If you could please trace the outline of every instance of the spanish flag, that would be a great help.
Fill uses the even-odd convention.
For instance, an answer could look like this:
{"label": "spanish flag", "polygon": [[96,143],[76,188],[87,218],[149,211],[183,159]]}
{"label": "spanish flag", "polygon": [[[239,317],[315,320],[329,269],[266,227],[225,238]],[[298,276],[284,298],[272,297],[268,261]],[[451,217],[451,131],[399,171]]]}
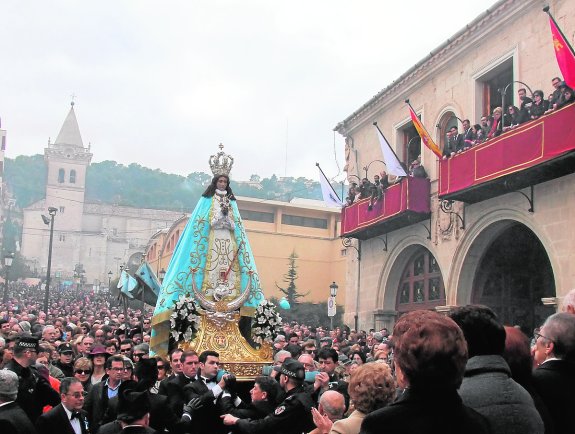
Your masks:
{"label": "spanish flag", "polygon": [[409,104],[409,108],[412,121],[416,129],[420,136],[422,141],[437,157],[442,158],[442,153],[438,146],[434,142],[429,134],[426,130],[421,121],[412,108]]}
{"label": "spanish flag", "polygon": [[550,24],[554,48],[558,64],[559,67],[566,83],[569,87],[574,88],[575,86],[575,55],[565,38],[553,19],[550,16]]}

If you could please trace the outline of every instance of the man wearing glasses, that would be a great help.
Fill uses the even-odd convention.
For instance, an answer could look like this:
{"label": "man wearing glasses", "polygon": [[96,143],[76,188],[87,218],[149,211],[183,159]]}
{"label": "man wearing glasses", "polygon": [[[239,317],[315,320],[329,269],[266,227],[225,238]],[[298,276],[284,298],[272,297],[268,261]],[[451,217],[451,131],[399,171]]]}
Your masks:
{"label": "man wearing glasses", "polygon": [[51,388],[49,382],[41,376],[33,366],[36,360],[39,344],[37,338],[27,336],[23,336],[18,339],[14,347],[12,360],[8,362],[5,368],[16,373],[20,379],[19,384],[18,393],[16,401],[24,411],[32,422],[34,423],[41,414],[44,406],[49,405],[55,406],[59,404],[60,398],[57,392]]}
{"label": "man wearing glasses", "polygon": [[536,390],[548,410],[555,427],[555,432],[560,433],[573,432],[572,412],[575,407],[575,315],[565,312],[553,314],[549,317],[536,335],[536,339],[534,351],[534,361],[538,366],[533,373],[532,380]]}
{"label": "man wearing glasses", "polygon": [[60,391],[61,403],[46,413],[39,417],[36,426],[38,434],[51,434],[60,432],[80,434],[88,434],[88,428],[86,414],[82,409],[85,394],[81,382],[75,378],[68,377],[62,380],[60,387]]}
{"label": "man wearing glasses", "polygon": [[117,395],[119,386],[121,384],[125,369],[125,365],[123,357],[119,355],[109,357],[106,363],[106,373],[108,376],[107,380],[94,385],[85,400],[84,408],[88,414],[89,425],[92,432],[96,432],[101,424],[107,410],[109,399]]}

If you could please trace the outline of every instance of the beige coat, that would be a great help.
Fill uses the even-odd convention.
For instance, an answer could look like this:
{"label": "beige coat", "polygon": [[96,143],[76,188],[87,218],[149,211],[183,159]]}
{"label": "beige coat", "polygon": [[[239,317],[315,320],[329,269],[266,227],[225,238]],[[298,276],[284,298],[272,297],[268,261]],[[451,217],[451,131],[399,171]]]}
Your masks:
{"label": "beige coat", "polygon": [[333,424],[330,434],[358,434],[360,431],[361,425],[366,415],[358,410],[354,410],[348,418],[337,421]]}

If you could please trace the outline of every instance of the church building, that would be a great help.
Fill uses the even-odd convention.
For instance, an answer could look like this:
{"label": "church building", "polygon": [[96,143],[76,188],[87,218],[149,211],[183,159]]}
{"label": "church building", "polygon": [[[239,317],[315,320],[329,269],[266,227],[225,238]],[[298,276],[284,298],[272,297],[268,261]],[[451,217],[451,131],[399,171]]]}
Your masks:
{"label": "church building", "polygon": [[170,227],[174,221],[183,215],[178,212],[135,208],[108,204],[90,203],[85,201],[86,174],[93,155],[89,146],[84,147],[74,108],[73,102],[68,114],[54,143],[50,143],[44,152],[47,169],[46,192],[45,198],[34,203],[23,210],[23,231],[21,252],[32,269],[46,277],[50,239],[50,229],[53,220],[53,232],[51,266],[51,287],[66,281],[107,287],[109,280],[117,278],[121,267],[126,266],[132,271],[136,270],[150,237],[159,230]]}

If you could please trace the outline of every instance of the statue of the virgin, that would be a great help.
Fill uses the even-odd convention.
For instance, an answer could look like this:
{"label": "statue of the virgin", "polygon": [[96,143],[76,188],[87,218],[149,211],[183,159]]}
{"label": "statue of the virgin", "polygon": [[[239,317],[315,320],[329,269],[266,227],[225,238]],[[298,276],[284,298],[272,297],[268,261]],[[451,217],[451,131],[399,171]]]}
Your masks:
{"label": "statue of the virgin", "polygon": [[247,327],[243,327],[246,340],[250,341],[249,330],[249,317],[253,316],[255,309],[264,300],[254,259],[238,209],[235,198],[229,184],[230,180],[229,175],[234,159],[222,151],[224,146],[220,145],[220,151],[208,160],[214,177],[197,204],[173,252],[162,286],[152,320],[153,329],[151,343],[152,354],[166,355],[169,349],[170,319],[175,304],[182,294],[192,296],[212,322],[229,322],[240,315],[244,321],[248,317]]}

